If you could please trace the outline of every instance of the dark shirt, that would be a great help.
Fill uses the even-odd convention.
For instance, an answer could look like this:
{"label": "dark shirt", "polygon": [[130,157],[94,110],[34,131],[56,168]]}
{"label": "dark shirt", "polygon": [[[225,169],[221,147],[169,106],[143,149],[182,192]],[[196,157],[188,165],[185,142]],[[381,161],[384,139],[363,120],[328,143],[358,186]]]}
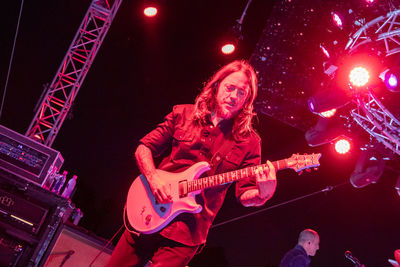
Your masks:
{"label": "dark shirt", "polygon": [[304,248],[300,245],[296,245],[295,247],[287,252],[281,261],[279,267],[309,267],[311,261]]}
{"label": "dark shirt", "polygon": [[[215,167],[211,171],[207,172],[205,176],[226,172],[260,164],[261,158],[261,140],[255,132],[240,140],[233,140],[232,135],[232,121],[222,121],[215,128],[210,120],[204,125],[193,124],[194,105],[177,105],[156,128],[139,141],[151,149],[153,156],[157,157],[167,151],[168,155],[163,158],[158,168],[170,172],[181,172],[199,161],[216,162]],[[201,212],[196,214],[184,213],[175,218],[168,226],[161,230],[160,234],[172,240],[191,246],[205,243],[209,229],[216,215],[223,203],[229,184],[225,184],[203,190],[195,199],[204,207]],[[256,188],[255,178],[239,180],[236,184],[236,196],[238,199],[245,190]],[[226,152],[224,157],[219,161],[220,147],[229,140],[233,146]]]}

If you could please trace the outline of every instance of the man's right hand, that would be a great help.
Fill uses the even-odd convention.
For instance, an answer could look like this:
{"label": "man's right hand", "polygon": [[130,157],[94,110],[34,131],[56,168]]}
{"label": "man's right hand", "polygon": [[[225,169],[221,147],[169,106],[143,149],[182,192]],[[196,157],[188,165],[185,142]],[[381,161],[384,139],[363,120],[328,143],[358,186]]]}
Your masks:
{"label": "man's right hand", "polygon": [[155,167],[151,150],[141,143],[137,148],[135,152],[135,157],[137,161],[138,166],[143,175],[145,175],[150,186],[150,188],[156,200],[160,203],[168,203],[172,201],[171,190],[171,185],[165,182],[165,179],[162,178]]}
{"label": "man's right hand", "polygon": [[171,185],[170,183],[166,183],[162,178],[156,171],[151,177],[148,177],[148,181],[153,194],[156,200],[157,201],[164,204],[172,201],[171,190]]}

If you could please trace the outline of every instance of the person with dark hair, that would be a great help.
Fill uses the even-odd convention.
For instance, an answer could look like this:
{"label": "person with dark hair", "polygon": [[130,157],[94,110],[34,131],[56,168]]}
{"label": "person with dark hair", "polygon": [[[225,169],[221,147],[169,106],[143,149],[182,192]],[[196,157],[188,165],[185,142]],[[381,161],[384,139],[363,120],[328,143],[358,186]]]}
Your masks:
{"label": "person with dark hair", "polygon": [[319,248],[320,239],[318,233],[311,229],[306,229],[301,232],[299,236],[297,245],[286,253],[282,259],[279,266],[282,267],[306,267],[310,266],[311,261],[310,256],[314,256]]}
{"label": "person with dark hair", "polygon": [[[252,127],[252,120],[254,116],[253,103],[257,95],[257,78],[253,68],[247,61],[237,60],[223,67],[214,74],[197,97],[194,105],[187,104],[174,106],[172,110],[157,127],[141,139],[135,153],[137,164],[154,198],[155,203],[171,203],[174,199],[170,184],[163,175],[167,172],[173,174],[186,170],[198,162],[208,162],[206,176],[214,175],[216,179],[223,179],[223,173],[258,165],[261,161],[261,139]],[[126,230],[116,246],[107,266],[143,266],[147,264],[151,266],[186,266],[201,246],[205,244],[208,232],[217,213],[222,205],[230,183],[225,183],[202,190],[195,198],[195,202],[203,208],[197,213],[186,212],[179,214],[164,227],[152,233],[138,233]],[[262,206],[274,194],[276,187],[276,170],[268,160],[266,164],[257,167],[243,179],[236,181],[236,198],[245,206]],[[156,169],[153,159],[162,156],[161,162]],[[143,219],[146,225],[152,223],[151,215]]]}

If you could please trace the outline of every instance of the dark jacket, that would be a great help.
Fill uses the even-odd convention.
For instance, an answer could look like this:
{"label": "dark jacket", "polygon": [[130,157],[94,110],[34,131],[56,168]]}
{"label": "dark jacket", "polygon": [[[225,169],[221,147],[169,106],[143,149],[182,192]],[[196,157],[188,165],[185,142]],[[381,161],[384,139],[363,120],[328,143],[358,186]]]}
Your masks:
{"label": "dark jacket", "polygon": [[310,258],[307,254],[304,248],[300,245],[296,245],[295,247],[287,252],[281,261],[279,267],[309,267],[310,265]]}

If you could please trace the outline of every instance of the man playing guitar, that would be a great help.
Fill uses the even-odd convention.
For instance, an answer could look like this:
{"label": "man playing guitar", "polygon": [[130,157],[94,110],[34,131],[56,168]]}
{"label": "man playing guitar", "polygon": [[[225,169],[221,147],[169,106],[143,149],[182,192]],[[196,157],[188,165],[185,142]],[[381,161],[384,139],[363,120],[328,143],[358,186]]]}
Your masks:
{"label": "man playing guitar", "polygon": [[[177,105],[154,130],[141,139],[135,154],[138,166],[152,195],[155,203],[173,203],[171,187],[159,170],[175,173],[182,172],[197,162],[209,162],[207,175],[213,175],[261,164],[261,139],[252,128],[252,119],[255,115],[253,109],[253,103],[257,94],[257,80],[255,72],[247,61],[234,61],[218,70],[207,83],[193,105]],[[202,191],[195,196],[196,203],[201,205],[201,211],[194,213],[185,212],[178,215],[163,228],[155,232],[139,234],[126,230],[119,241],[107,266],[144,266],[150,262],[150,266],[186,266],[201,245],[205,243],[209,229],[224,200],[229,184],[222,184]],[[276,188],[276,169],[269,161],[257,169],[250,177],[236,182],[236,197],[245,206],[260,206],[273,196]],[[156,170],[153,157],[164,156]],[[152,219],[149,215],[143,218],[145,224],[150,224]]]}

